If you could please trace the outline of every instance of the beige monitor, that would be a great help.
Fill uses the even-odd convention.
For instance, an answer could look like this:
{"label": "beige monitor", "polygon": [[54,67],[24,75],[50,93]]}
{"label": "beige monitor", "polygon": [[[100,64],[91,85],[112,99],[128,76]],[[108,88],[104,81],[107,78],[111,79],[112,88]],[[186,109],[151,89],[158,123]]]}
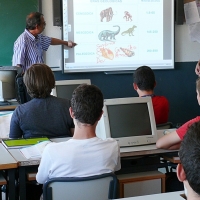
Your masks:
{"label": "beige monitor", "polygon": [[55,96],[66,99],[69,99],[70,100],[72,96],[72,94],[74,90],[75,89],[81,84],[86,84],[91,85],[91,83],[90,79],[81,79],[79,80],[64,80],[56,81],[55,87],[52,91],[52,95]]}

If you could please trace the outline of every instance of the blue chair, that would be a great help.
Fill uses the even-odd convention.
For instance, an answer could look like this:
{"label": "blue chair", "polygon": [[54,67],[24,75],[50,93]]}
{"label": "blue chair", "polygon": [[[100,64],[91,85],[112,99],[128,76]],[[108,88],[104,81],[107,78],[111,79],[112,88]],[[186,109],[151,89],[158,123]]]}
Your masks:
{"label": "blue chair", "polygon": [[118,180],[115,174],[111,173],[110,173],[99,175],[87,177],[81,177],[68,178],[64,177],[58,178],[53,178],[47,181],[43,186],[43,200],[97,200],[105,200],[118,198]]}

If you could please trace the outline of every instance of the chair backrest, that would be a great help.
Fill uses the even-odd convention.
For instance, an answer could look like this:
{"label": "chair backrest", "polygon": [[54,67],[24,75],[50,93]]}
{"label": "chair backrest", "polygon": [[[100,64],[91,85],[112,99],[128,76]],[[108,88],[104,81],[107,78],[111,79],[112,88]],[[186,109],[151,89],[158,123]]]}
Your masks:
{"label": "chair backrest", "polygon": [[107,174],[98,175],[94,176],[77,178],[78,177],[70,178],[64,178],[66,177],[58,178],[53,178],[49,180],[44,184],[43,189],[43,200],[95,200],[103,200],[114,199],[118,197],[118,180],[115,174],[111,173],[107,173]]}
{"label": "chair backrest", "polygon": [[165,129],[169,129],[174,127],[173,126],[172,122],[168,122],[161,124],[157,124],[156,126],[157,130]]}

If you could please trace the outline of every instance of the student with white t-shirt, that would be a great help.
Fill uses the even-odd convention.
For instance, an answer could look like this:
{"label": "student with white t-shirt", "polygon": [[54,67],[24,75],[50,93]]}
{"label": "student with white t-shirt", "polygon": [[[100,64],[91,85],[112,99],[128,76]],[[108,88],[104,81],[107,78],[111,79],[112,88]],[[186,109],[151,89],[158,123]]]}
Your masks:
{"label": "student with white t-shirt", "polygon": [[103,140],[97,137],[95,131],[97,124],[100,119],[102,115],[103,101],[103,95],[99,88],[93,85],[89,85],[83,84],[76,88],[73,93],[71,101],[70,114],[74,121],[75,126],[75,130],[72,139],[64,142],[58,143],[52,143],[45,147],[40,164],[36,178],[37,182],[42,184],[46,182],[48,179],[56,177],[84,177],[96,175],[113,172],[118,170],[121,168],[120,159],[120,153],[119,146],[116,140],[110,138]]}

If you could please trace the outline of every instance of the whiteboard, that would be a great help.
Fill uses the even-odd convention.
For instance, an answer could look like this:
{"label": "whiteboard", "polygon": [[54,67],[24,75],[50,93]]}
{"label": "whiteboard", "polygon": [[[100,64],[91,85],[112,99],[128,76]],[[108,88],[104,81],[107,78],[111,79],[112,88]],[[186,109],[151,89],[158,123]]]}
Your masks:
{"label": "whiteboard", "polygon": [[[192,42],[190,39],[188,26],[184,23],[183,25],[175,25],[175,62],[189,62],[198,61],[200,58],[200,44],[196,42]],[[49,36],[56,37],[60,39],[62,38],[62,29],[59,27],[53,26],[53,18],[52,5],[52,1],[47,0],[43,0],[42,3],[43,3],[42,8],[42,12],[44,15],[45,20],[47,23],[44,33],[45,34]],[[61,68],[63,64],[61,60],[62,56],[62,47],[60,46],[53,46],[49,48],[53,49],[51,50],[49,49],[45,54],[45,63],[51,67],[54,67],[59,66],[59,69],[56,70],[61,70]]]}
{"label": "whiteboard", "polygon": [[154,69],[165,69],[174,68],[174,0],[87,0],[63,0],[63,35],[65,40],[72,40],[79,44],[75,48],[69,49],[64,49],[64,68],[65,72],[110,71],[116,71],[133,70],[142,65],[147,65]]}

